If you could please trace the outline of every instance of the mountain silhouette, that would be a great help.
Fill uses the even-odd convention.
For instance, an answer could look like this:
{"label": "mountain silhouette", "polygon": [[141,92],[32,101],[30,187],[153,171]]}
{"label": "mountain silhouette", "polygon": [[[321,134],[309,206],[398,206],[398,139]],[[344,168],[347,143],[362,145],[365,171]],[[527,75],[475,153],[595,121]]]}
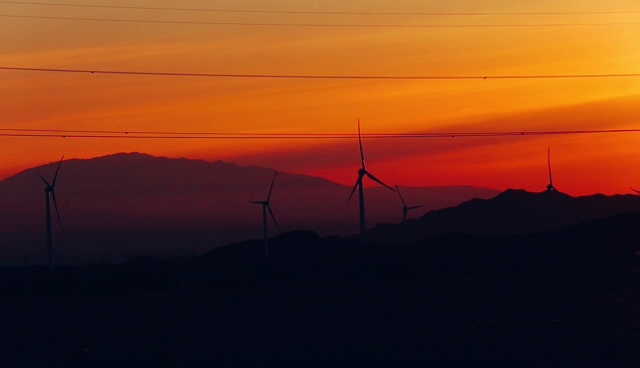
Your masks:
{"label": "mountain silhouette", "polygon": [[[485,237],[504,235],[537,233],[564,228],[592,220],[604,218],[628,212],[640,212],[640,196],[632,195],[618,195],[608,196],[600,194],[576,197],[557,191],[534,193],[523,190],[509,189],[491,199],[472,199],[455,207],[431,211],[419,218],[407,222],[410,240],[416,241],[447,233],[461,233]],[[402,225],[380,224],[369,230],[368,235],[379,242],[388,243],[398,242],[402,237]]]}
{"label": "mountain silhouette", "polygon": [[[241,166],[226,162],[167,158],[138,153],[121,153],[97,158],[64,160],[55,190],[65,232],[64,240],[56,223],[54,227],[56,257],[62,264],[104,260],[115,262],[139,256],[169,257],[203,253],[216,246],[251,239],[259,239],[262,235],[261,211],[249,202],[264,199],[274,173],[273,169],[251,166]],[[321,235],[351,235],[358,230],[358,203],[346,203],[351,188],[317,177],[280,172],[275,185],[271,204],[282,231],[311,229]],[[44,254],[44,187],[37,174],[52,177],[57,161],[21,172],[0,182],[0,256],[0,262],[18,264],[37,263]],[[427,206],[425,210],[449,207],[474,197],[487,198],[495,196],[498,192],[491,189],[462,186],[449,187],[402,187],[404,198]],[[382,188],[366,188],[368,217],[370,226],[380,222],[398,222],[401,218],[401,204],[396,194]],[[274,226],[269,234],[277,235]]]}

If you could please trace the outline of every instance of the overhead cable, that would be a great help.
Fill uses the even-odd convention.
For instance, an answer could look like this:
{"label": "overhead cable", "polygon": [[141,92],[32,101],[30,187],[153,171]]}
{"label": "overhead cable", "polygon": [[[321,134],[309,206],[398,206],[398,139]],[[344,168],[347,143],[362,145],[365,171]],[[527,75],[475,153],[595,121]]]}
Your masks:
{"label": "overhead cable", "polygon": [[531,79],[583,79],[640,77],[640,73],[615,73],[593,74],[567,74],[529,75],[525,74],[517,75],[338,75],[306,74],[266,74],[214,73],[194,73],[172,72],[136,71],[120,70],[66,69],[58,68],[43,68],[0,66],[0,71],[16,71],[37,72],[94,74],[165,77],[194,77],[227,78],[266,79],[310,79],[343,80],[488,80]]}
{"label": "overhead cable", "polygon": [[1,4],[23,5],[57,7],[87,8],[110,9],[137,10],[171,11],[194,12],[229,13],[262,14],[284,14],[315,15],[371,15],[394,16],[496,16],[563,15],[600,15],[623,14],[638,14],[640,11],[579,11],[517,12],[443,12],[407,11],[403,12],[383,11],[371,12],[373,11],[346,11],[324,10],[285,10],[251,9],[208,8],[166,7],[134,6],[95,4],[53,3],[36,2],[30,1],[0,1]]}
{"label": "overhead cable", "polygon": [[22,15],[16,14],[0,14],[0,17],[8,18],[27,19],[54,20],[126,23],[167,24],[180,25],[198,25],[231,26],[270,27],[293,27],[316,28],[393,28],[420,29],[465,28],[517,28],[540,27],[563,27],[618,26],[633,26],[640,25],[640,22],[602,22],[562,23],[536,23],[522,24],[518,23],[504,24],[388,24],[366,23],[303,23],[299,22],[295,23],[281,22],[240,22],[218,21],[190,21],[147,19],[126,19],[86,17],[54,16]]}
{"label": "overhead cable", "polygon": [[[9,137],[71,138],[137,139],[232,139],[236,140],[275,139],[357,139],[358,135],[354,133],[258,133],[236,132],[207,132],[143,131],[90,130],[39,129],[1,128],[0,136]],[[362,134],[361,137],[367,139],[414,139],[437,138],[461,138],[506,137],[554,136],[565,135],[621,134],[628,133],[640,133],[640,128],[636,129],[571,130],[522,131],[448,132],[402,133],[376,133]]]}

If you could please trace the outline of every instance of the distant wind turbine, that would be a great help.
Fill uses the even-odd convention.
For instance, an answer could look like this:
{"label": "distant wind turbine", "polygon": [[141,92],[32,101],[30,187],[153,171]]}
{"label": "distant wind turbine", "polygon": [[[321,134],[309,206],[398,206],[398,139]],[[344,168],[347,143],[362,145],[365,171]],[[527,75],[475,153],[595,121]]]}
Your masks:
{"label": "distant wind turbine", "polygon": [[252,201],[253,204],[258,204],[263,206],[263,216],[264,238],[265,256],[269,256],[268,237],[267,211],[268,208],[269,213],[275,224],[279,233],[279,227],[274,215],[270,206],[270,200],[274,185],[276,177],[278,172],[276,171],[273,178],[267,199],[264,201]]}
{"label": "distant wind turbine", "polygon": [[402,202],[403,206],[403,239],[404,243],[408,243],[407,219],[407,215],[410,210],[419,209],[419,208],[423,208],[426,206],[422,205],[416,206],[412,206],[408,207],[405,201],[402,196],[399,188],[397,184],[396,185],[396,190]]}
{"label": "distant wind turbine", "polygon": [[547,186],[547,192],[552,191],[557,191],[555,187],[553,186],[552,175],[550,157],[550,147],[548,147],[548,167],[549,179],[549,183]]}
{"label": "distant wind turbine", "polygon": [[365,160],[363,150],[360,129],[360,121],[358,118],[358,133],[361,162],[361,167],[358,171],[358,178],[354,187],[353,188],[348,201],[350,201],[356,189],[359,189],[359,202],[360,224],[361,244],[366,243],[366,230],[365,211],[364,194],[363,179],[366,175],[370,179],[395,192],[395,190],[381,181],[366,170]]}
{"label": "distant wind turbine", "polygon": [[55,193],[55,187],[61,163],[62,163],[64,157],[63,155],[57,167],[52,183],[49,183],[39,172],[38,174],[41,179],[46,185],[45,189],[46,201],[46,212],[47,234],[48,256],[49,269],[54,270],[54,256],[52,238],[52,228],[50,198],[52,198],[60,227],[64,236],[64,231],[62,225],[61,220],[58,209]]}
{"label": "distant wind turbine", "polygon": [[557,190],[553,185],[551,165],[550,158],[550,147],[548,147],[548,163],[549,183],[546,188],[547,198],[547,217],[548,222],[547,227],[550,232],[552,225],[552,200],[553,192],[557,192]]}

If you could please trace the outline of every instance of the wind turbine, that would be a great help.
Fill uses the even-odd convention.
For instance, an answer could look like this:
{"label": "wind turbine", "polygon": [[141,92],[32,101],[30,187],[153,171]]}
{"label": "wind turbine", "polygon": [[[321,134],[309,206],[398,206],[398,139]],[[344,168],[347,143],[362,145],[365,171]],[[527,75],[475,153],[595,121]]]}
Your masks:
{"label": "wind turbine", "polygon": [[364,194],[363,179],[366,175],[370,179],[395,192],[395,190],[381,181],[366,170],[366,168],[360,130],[360,121],[358,118],[358,133],[361,162],[361,167],[358,171],[358,178],[354,187],[348,199],[349,203],[356,189],[359,189],[359,202],[360,224],[361,244],[366,243],[366,230],[365,211]]}
{"label": "wind turbine", "polygon": [[279,227],[274,215],[270,206],[270,200],[274,185],[276,177],[278,172],[276,171],[273,178],[267,199],[264,201],[252,201],[253,204],[258,204],[263,206],[263,216],[264,238],[265,256],[268,256],[269,252],[268,243],[268,234],[267,213],[267,208],[275,224],[279,233]]}
{"label": "wind turbine", "polygon": [[52,238],[52,228],[51,213],[50,198],[52,198],[54,205],[59,224],[64,236],[64,231],[62,225],[61,220],[58,209],[55,193],[55,187],[61,163],[62,163],[64,157],[63,155],[57,167],[52,183],[49,183],[39,172],[38,174],[41,179],[46,185],[45,189],[46,201],[46,211],[47,233],[48,257],[49,268],[53,271],[54,265],[54,258]]}
{"label": "wind turbine", "polygon": [[629,188],[637,194],[640,194],[640,191],[631,187]]}
{"label": "wind turbine", "polygon": [[553,191],[557,191],[557,189],[553,186],[552,175],[550,159],[550,149],[548,146],[548,165],[549,179],[549,183],[547,186],[547,192]]}
{"label": "wind turbine", "polygon": [[548,167],[549,179],[549,183],[546,188],[547,198],[547,212],[548,222],[547,227],[550,232],[552,225],[552,200],[553,192],[557,192],[557,189],[553,186],[552,175],[550,157],[550,147],[548,147]]}
{"label": "wind turbine", "polygon": [[397,184],[396,185],[396,190],[402,202],[403,206],[403,239],[404,243],[407,243],[408,241],[407,222],[406,222],[408,211],[412,210],[425,207],[424,205],[414,206],[412,206],[408,207],[405,202],[405,201],[402,196],[399,188]]}

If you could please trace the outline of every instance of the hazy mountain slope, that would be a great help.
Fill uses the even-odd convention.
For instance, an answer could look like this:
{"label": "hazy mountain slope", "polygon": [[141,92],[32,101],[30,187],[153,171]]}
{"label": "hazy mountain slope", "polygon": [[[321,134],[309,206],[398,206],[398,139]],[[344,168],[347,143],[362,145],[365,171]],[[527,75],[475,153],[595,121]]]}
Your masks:
{"label": "hazy mountain slope", "polygon": [[[82,252],[84,260],[104,246],[104,254],[109,254],[109,246],[114,246],[119,254],[148,254],[150,244],[156,255],[204,252],[214,246],[262,236],[261,208],[248,202],[265,199],[274,173],[273,169],[239,166],[231,163],[157,157],[136,153],[113,155],[86,160],[69,160],[62,163],[56,190],[66,236],[61,255]],[[282,231],[309,229],[324,235],[351,235],[358,230],[358,199],[347,202],[351,188],[316,177],[279,172],[272,197],[272,207]],[[29,244],[33,258],[39,256],[44,246],[44,185],[38,177],[38,170],[46,179],[53,178],[56,162],[24,171],[0,183],[0,248],[0,252],[13,254],[16,259],[25,259],[24,245]],[[490,198],[499,192],[489,189],[459,186],[451,187],[401,188],[407,201],[426,205],[425,211],[456,205],[473,197]],[[401,218],[401,204],[396,194],[382,187],[366,189],[368,225],[380,222],[398,222]],[[56,224],[56,242],[60,243],[60,234]],[[270,234],[275,234],[275,226],[270,222]],[[27,235],[14,233],[26,230]],[[394,181],[381,175],[382,180]]]}

